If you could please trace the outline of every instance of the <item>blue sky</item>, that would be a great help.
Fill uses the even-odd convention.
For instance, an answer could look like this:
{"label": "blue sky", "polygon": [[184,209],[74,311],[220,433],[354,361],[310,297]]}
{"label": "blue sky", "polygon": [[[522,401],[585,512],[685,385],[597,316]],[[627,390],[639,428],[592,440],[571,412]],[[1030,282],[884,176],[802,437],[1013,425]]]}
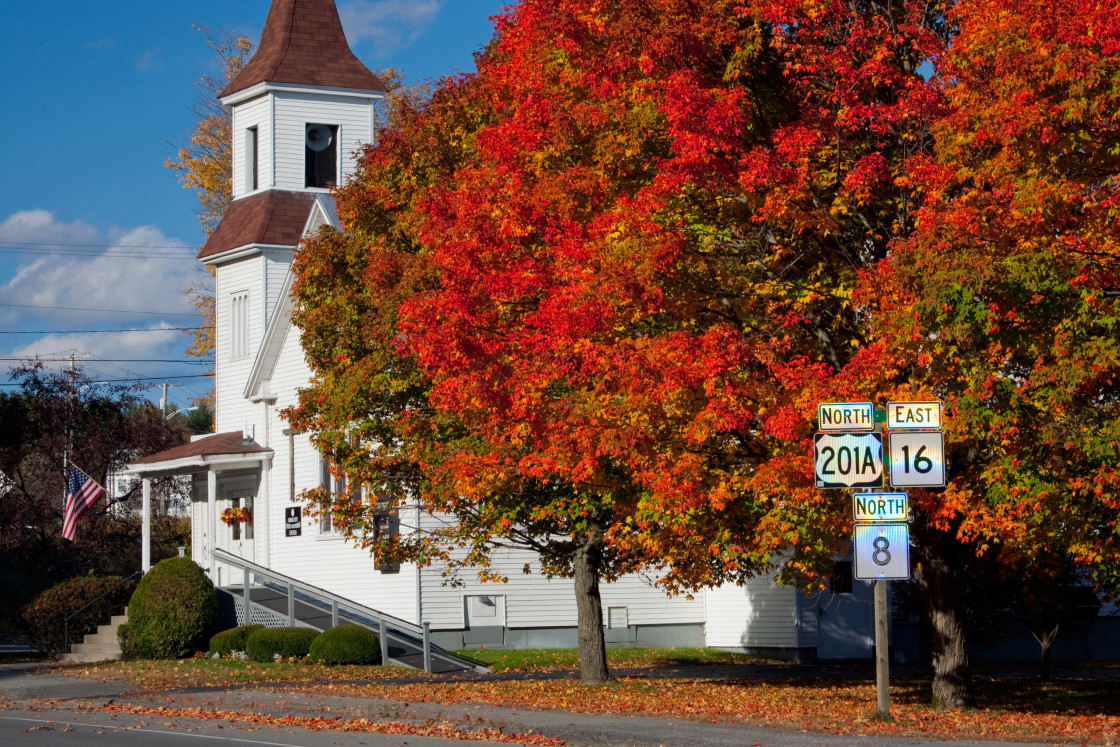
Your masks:
{"label": "blue sky", "polygon": [[[143,378],[176,383],[169,398],[181,406],[210,388],[198,365],[141,361],[183,361],[186,336],[172,328],[197,324],[182,291],[200,279],[200,266],[193,258],[202,237],[196,218],[196,200],[162,164],[190,132],[197,95],[193,82],[204,74],[220,75],[203,36],[192,25],[231,29],[258,41],[270,0],[202,0],[159,2],[148,0],[41,0],[0,3],[0,92],[5,103],[0,121],[4,179],[0,179],[0,372],[5,372],[19,357],[85,354],[84,370],[97,380]],[[413,82],[474,69],[473,56],[492,36],[491,18],[511,0],[337,0],[351,49],[371,68],[395,65]],[[91,330],[143,330],[110,333]]]}

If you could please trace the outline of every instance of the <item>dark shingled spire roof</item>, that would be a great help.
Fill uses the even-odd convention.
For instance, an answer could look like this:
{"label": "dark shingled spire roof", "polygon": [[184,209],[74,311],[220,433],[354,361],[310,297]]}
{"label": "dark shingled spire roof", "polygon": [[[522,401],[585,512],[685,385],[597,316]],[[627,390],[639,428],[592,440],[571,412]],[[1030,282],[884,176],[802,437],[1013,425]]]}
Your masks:
{"label": "dark shingled spire roof", "polygon": [[349,47],[333,0],[273,0],[258,49],[250,61],[219,95],[221,99],[263,82],[331,87],[385,92],[385,85],[358,60]]}

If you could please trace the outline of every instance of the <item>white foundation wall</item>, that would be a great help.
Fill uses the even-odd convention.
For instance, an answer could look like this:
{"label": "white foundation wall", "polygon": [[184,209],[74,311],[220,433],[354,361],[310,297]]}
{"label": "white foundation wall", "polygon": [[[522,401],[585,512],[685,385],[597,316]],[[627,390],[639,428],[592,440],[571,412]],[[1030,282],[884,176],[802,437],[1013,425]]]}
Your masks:
{"label": "white foundation wall", "polygon": [[[459,574],[463,587],[446,586],[442,567],[433,566],[421,570],[421,595],[423,620],[431,622],[433,630],[457,630],[466,627],[467,596],[500,596],[498,611],[501,615],[492,624],[512,628],[541,628],[576,627],[577,613],[573,582],[569,579],[545,579],[534,552],[509,550],[500,552],[495,561],[493,569],[509,578],[507,582],[480,582],[474,573],[465,570]],[[610,608],[625,608],[626,623],[631,626],[704,623],[703,593],[690,600],[683,596],[671,597],[652,585],[652,580],[637,574],[630,574],[612,583],[600,583],[600,589],[605,625]],[[424,513],[421,517],[422,526],[435,526],[442,520]],[[523,572],[526,563],[532,572],[528,575]]]}
{"label": "white foundation wall", "polygon": [[[404,565],[395,573],[378,571],[368,551],[355,547],[336,533],[322,533],[319,520],[308,515],[308,507],[299,498],[301,491],[318,486],[320,478],[320,460],[307,435],[297,434],[290,437],[282,432],[290,426],[279,414],[284,408],[298,404],[297,390],[308,382],[311,374],[300,347],[298,331],[294,326],[289,329],[270,382],[270,389],[279,397],[270,409],[268,428],[269,445],[275,451],[270,478],[271,487],[268,522],[269,566],[279,572],[413,623],[418,622],[416,603],[417,577],[415,566]],[[285,529],[285,508],[301,506],[302,515],[301,536],[288,538]],[[407,524],[411,517],[402,516],[402,523]],[[291,486],[294,465],[294,492]]]}

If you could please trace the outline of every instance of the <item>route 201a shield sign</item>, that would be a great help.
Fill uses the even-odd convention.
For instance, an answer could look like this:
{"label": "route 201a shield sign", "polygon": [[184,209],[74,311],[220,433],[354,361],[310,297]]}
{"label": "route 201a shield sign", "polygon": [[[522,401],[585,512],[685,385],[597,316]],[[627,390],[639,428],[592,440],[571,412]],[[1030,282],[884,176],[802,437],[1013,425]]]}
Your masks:
{"label": "route 201a shield sign", "polygon": [[814,455],[816,486],[822,488],[882,487],[883,482],[883,450],[882,435],[878,433],[843,434],[817,433],[814,439]]}

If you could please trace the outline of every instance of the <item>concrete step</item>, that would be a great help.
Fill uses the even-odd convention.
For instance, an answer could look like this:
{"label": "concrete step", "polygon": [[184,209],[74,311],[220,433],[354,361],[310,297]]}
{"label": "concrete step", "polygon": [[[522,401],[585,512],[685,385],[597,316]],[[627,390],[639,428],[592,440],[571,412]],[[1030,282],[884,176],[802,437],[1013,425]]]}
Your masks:
{"label": "concrete step", "polygon": [[103,654],[106,658],[113,657],[120,657],[121,651],[119,644],[112,642],[91,643],[87,642],[86,643],[76,644],[72,645],[72,652],[76,653]]}
{"label": "concrete step", "polygon": [[59,660],[88,663],[92,662],[122,659],[122,654],[117,633],[119,626],[127,621],[127,614],[113,616],[110,623],[99,626],[96,633],[86,635],[83,643],[72,644],[70,654],[60,654],[55,657]]}
{"label": "concrete step", "polygon": [[94,663],[113,660],[120,660],[121,656],[119,654],[115,656],[108,656],[101,654],[78,653],[74,652],[69,654],[59,654],[55,656],[57,660],[63,662],[86,663]]}

